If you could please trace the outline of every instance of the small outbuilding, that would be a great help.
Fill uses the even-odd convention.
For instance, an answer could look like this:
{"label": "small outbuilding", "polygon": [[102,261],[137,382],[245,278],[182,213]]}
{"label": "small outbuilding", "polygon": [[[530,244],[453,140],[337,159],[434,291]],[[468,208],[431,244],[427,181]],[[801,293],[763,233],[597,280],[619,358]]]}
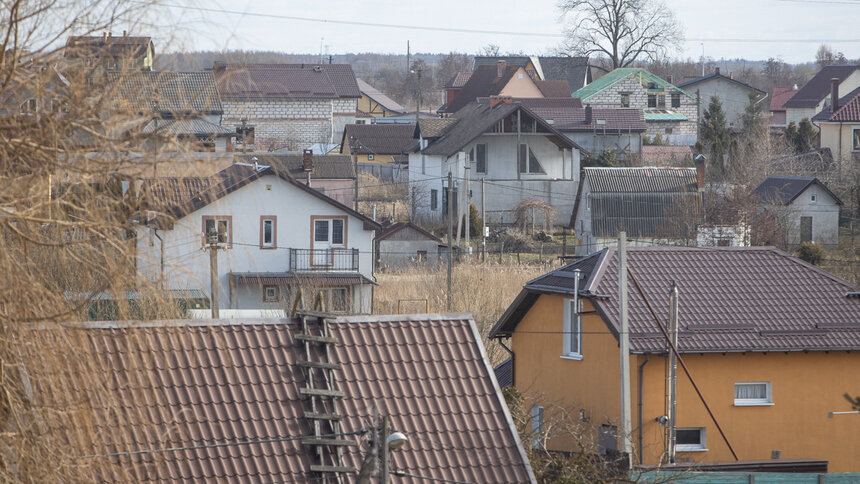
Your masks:
{"label": "small outbuilding", "polygon": [[377,259],[377,267],[392,270],[402,269],[412,265],[423,265],[434,266],[438,264],[441,259],[446,256],[446,245],[436,236],[417,225],[410,222],[396,222],[385,227],[377,235],[375,239]]}
{"label": "small outbuilding", "polygon": [[791,245],[798,245],[803,242],[813,242],[827,246],[836,247],[838,243],[839,210],[843,202],[819,180],[813,177],[781,176],[769,176],[754,191],[754,195],[769,209],[777,212],[784,217],[786,228],[786,244]]}

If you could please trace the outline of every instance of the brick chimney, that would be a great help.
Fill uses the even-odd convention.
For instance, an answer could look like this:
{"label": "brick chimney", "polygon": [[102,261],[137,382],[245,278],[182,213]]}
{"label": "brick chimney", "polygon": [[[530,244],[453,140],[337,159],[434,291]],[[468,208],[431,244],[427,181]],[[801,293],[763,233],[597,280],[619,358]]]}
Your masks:
{"label": "brick chimney", "polygon": [[592,123],[593,112],[592,108],[590,104],[585,106],[585,117],[584,124],[589,125],[593,124]]}
{"label": "brick chimney", "polygon": [[831,78],[831,113],[835,113],[835,112],[839,107],[839,78]]}
{"label": "brick chimney", "polygon": [[123,37],[128,37],[128,32],[125,30],[123,30]]}
{"label": "brick chimney", "polygon": [[498,60],[497,63],[497,78],[501,78],[503,75],[507,67],[506,62],[505,60]]}
{"label": "brick chimney", "polygon": [[303,169],[306,175],[306,182],[307,186],[311,186],[311,174],[313,171],[313,154],[312,150],[304,149],[303,154],[302,163]]}
{"label": "brick chimney", "polygon": [[715,67],[715,73],[718,77],[720,74],[720,69],[719,67]]}
{"label": "brick chimney", "polygon": [[674,84],[674,76],[672,75],[668,75],[667,78],[668,83],[670,84]]}
{"label": "brick chimney", "polygon": [[703,190],[705,186],[705,157],[700,154],[695,157],[695,164],[697,180],[697,186],[699,190]]}
{"label": "brick chimney", "polygon": [[512,97],[508,96],[491,96],[490,99],[490,105],[491,109],[497,106],[498,104],[503,103],[511,103],[512,101]]}

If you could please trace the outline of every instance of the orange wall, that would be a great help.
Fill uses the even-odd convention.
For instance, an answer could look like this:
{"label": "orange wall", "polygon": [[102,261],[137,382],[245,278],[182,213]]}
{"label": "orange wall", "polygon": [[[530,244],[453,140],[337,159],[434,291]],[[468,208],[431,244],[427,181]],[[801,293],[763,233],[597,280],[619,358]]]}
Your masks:
{"label": "orange wall", "polygon": [[523,98],[542,98],[544,97],[530,76],[523,68],[519,69],[504,87],[499,94],[501,96],[507,96]]}
{"label": "orange wall", "polygon": [[[693,354],[682,356],[740,460],[770,459],[772,450],[781,450],[783,459],[810,458],[830,460],[830,472],[859,472],[860,465],[860,414],[838,415],[829,420],[827,412],[851,410],[842,393],[860,394],[860,352],[801,353]],[[534,400],[562,406],[575,415],[583,408],[594,427],[607,423],[619,426],[620,406],[618,344],[598,315],[593,313],[583,315],[582,361],[562,359],[563,296],[541,295],[517,327],[511,342],[515,357],[515,381],[517,388]],[[654,420],[665,413],[666,364],[664,356],[650,355],[644,368],[643,441],[645,464],[656,464],[663,450],[663,427]],[[706,427],[707,452],[678,452],[678,458],[712,462],[731,461],[732,457],[679,364],[678,371],[678,427]],[[772,381],[773,406],[734,407],[734,382]],[[638,399],[638,367],[646,358],[642,355],[633,355],[630,364],[634,448],[639,444]],[[569,441],[558,439],[550,442],[548,447],[553,450],[573,450]],[[592,311],[591,305],[586,300],[583,311]]]}

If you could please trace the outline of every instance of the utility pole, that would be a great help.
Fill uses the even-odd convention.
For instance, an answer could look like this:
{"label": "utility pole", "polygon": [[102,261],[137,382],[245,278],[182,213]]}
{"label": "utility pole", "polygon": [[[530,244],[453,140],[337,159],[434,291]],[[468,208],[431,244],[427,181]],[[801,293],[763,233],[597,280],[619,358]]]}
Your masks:
{"label": "utility pole", "polygon": [[358,191],[359,193],[358,184],[358,165],[357,154],[355,150],[354,141],[354,137],[350,137],[350,150],[352,154],[353,158],[354,170],[354,210],[358,213]]}
{"label": "utility pole", "polygon": [[452,255],[453,247],[452,243],[453,221],[453,176],[451,171],[449,169],[448,178],[448,189],[447,201],[448,223],[447,242],[448,246],[447,289],[447,310],[451,312],[453,307],[452,300],[452,269],[453,259]]}
{"label": "utility pole", "polygon": [[676,453],[676,429],[677,425],[676,418],[677,390],[676,386],[677,382],[677,356],[674,349],[677,348],[678,341],[679,311],[679,294],[677,286],[673,280],[670,295],[669,332],[671,342],[671,346],[669,349],[669,367],[668,398],[667,427],[668,455],[669,463],[675,463]]}
{"label": "utility pole", "polygon": [[381,438],[378,439],[378,444],[381,448],[381,478],[380,480],[382,484],[389,484],[389,479],[390,471],[388,438],[390,431],[389,415],[382,416],[382,433]]}
{"label": "utility pole", "polygon": [[216,222],[208,235],[208,249],[210,253],[210,295],[211,317],[214,319],[219,319],[219,295],[217,257],[218,243],[219,235]]}
{"label": "utility pole", "polygon": [[630,469],[632,465],[632,450],[631,397],[630,392],[629,337],[627,271],[626,231],[619,232],[618,249],[619,312],[620,342],[621,401],[621,409],[622,437],[623,441],[622,450],[627,456],[627,468]]}
{"label": "utility pole", "polygon": [[465,164],[464,196],[465,200],[465,237],[466,259],[466,264],[470,263],[471,248],[470,243],[470,225],[471,205],[470,201],[471,197],[470,188],[470,162],[467,160]]}
{"label": "utility pole", "polygon": [[488,227],[486,219],[485,200],[485,179],[486,178],[482,177],[481,182],[481,208],[482,230],[482,262],[486,262],[486,238]]}

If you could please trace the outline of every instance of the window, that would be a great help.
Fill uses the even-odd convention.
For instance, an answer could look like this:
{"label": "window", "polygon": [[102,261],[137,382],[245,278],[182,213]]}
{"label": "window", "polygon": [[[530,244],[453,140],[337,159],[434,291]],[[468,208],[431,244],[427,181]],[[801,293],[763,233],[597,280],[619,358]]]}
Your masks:
{"label": "window", "polygon": [[520,173],[535,174],[546,174],[533,152],[527,144],[520,144],[519,159],[519,163]]}
{"label": "window", "polygon": [[657,107],[661,109],[666,107],[666,96],[664,95],[658,95],[657,98]]}
{"label": "window", "polygon": [[51,111],[54,113],[69,113],[69,106],[68,102],[55,98],[51,99]]}
{"label": "window", "polygon": [[279,302],[279,287],[272,285],[263,286],[263,302]]}
{"label": "window", "polygon": [[425,250],[418,250],[416,254],[416,261],[421,262],[423,262],[427,260],[427,251]]}
{"label": "window", "polygon": [[34,98],[29,98],[20,105],[20,109],[21,113],[26,114],[32,114],[36,113],[37,109],[37,100]]}
{"label": "window", "polygon": [[860,151],[860,129],[854,129],[852,133],[852,141],[853,139],[852,146],[852,150],[855,151]]}
{"label": "window", "polygon": [[673,128],[672,127],[668,127],[666,128],[665,129],[665,134],[672,134],[673,130]]}
{"label": "window", "polygon": [[543,441],[542,436],[544,429],[544,406],[533,406],[531,409],[531,420],[532,448],[542,448],[542,443]]}
{"label": "window", "polygon": [[237,139],[237,143],[248,144],[254,144],[255,131],[255,127],[246,125],[244,126],[236,126]]}
{"label": "window", "polygon": [[687,451],[707,451],[706,442],[706,435],[705,428],[676,428],[676,451],[682,452]]}
{"label": "window", "polygon": [[218,234],[217,243],[232,248],[232,216],[203,216],[203,242],[206,246],[208,242],[207,238],[213,231]]}
{"label": "window", "polygon": [[108,60],[106,64],[106,67],[108,71],[118,70],[117,69],[118,66],[116,61],[114,60]]}
{"label": "window", "polygon": [[431,189],[430,192],[430,209],[433,211],[437,210],[438,204],[438,190],[436,189]]}
{"label": "window", "polygon": [[476,144],[472,151],[472,159],[476,164],[476,173],[480,173],[485,174],[487,171],[487,144]]}
{"label": "window", "polygon": [[572,299],[566,299],[564,304],[563,347],[563,358],[578,359],[582,359],[582,350],[581,346],[582,328],[581,321],[582,301],[579,299],[579,308],[576,307],[576,301]]}
{"label": "window", "polygon": [[735,383],[734,396],[734,406],[741,406],[772,405],[771,382],[743,382],[741,383]]}
{"label": "window", "polygon": [[656,108],[657,106],[657,96],[654,94],[648,94],[647,106],[650,108]]}
{"label": "window", "polygon": [[368,153],[367,158],[369,161],[373,161],[374,159],[374,154],[369,154]]}
{"label": "window", "polygon": [[345,218],[334,218],[330,219],[314,219],[314,243],[327,243],[331,247],[339,246],[342,247],[345,245]]}
{"label": "window", "polygon": [[620,106],[623,108],[629,108],[630,106],[630,93],[620,93]]}
{"label": "window", "polygon": [[680,93],[675,93],[671,94],[671,107],[675,108],[679,108],[681,104],[680,101]]}
{"label": "window", "polygon": [[356,120],[355,124],[363,125],[366,124],[365,120]]}
{"label": "window", "polygon": [[817,199],[816,195],[814,194],[812,194],[810,198],[811,203],[816,203]]}
{"label": "window", "polygon": [[277,242],[276,243],[277,229],[277,216],[260,216],[260,249],[272,249],[276,248]]}

